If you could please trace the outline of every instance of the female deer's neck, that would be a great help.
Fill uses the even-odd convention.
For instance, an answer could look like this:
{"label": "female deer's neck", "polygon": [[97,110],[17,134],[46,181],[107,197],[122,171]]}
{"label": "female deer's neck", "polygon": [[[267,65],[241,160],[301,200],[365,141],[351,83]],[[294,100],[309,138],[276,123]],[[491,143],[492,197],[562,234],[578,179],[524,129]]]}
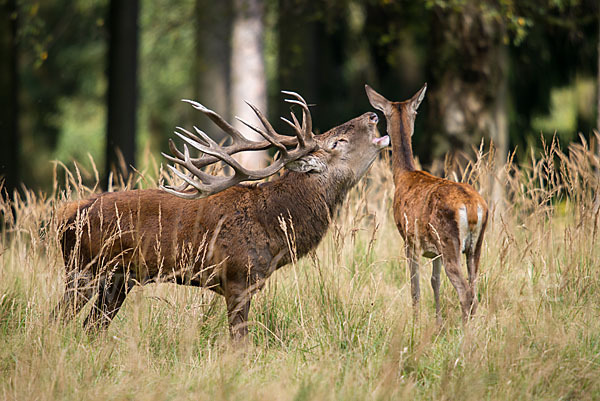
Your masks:
{"label": "female deer's neck", "polygon": [[411,141],[411,136],[413,128],[407,118],[398,113],[394,113],[391,118],[390,124],[390,128],[388,133],[391,137],[392,145],[392,164],[394,176],[397,176],[403,172],[408,171],[415,171],[415,167],[414,162]]}

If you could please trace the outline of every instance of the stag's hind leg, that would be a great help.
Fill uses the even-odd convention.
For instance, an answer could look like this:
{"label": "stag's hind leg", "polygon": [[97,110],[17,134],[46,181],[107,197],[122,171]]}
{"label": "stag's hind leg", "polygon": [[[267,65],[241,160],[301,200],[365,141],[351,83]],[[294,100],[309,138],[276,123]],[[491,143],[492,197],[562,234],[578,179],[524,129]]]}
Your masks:
{"label": "stag's hind leg", "polygon": [[95,302],[95,304],[92,308],[84,323],[84,327],[89,331],[100,330],[106,329],[122,305],[131,287],[126,281],[123,272],[114,273],[110,279],[104,279],[99,285],[98,297]]}

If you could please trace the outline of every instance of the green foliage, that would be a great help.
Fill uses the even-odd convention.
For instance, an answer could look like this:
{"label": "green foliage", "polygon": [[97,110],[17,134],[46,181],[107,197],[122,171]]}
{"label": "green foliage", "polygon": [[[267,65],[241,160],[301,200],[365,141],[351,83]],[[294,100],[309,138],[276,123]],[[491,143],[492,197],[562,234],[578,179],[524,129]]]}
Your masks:
{"label": "green foliage", "polygon": [[[138,81],[140,90],[139,129],[140,138],[139,142],[143,144],[148,143],[151,150],[158,154],[159,151],[166,149],[166,139],[170,137],[175,126],[184,124],[184,106],[179,99],[195,98],[192,72],[195,59],[195,46],[194,42],[196,33],[195,18],[195,0],[179,1],[175,4],[168,0],[152,1],[141,1],[140,28],[140,69]],[[142,145],[138,151],[146,151]]]}
{"label": "green foliage", "polygon": [[[85,0],[44,2],[29,0],[18,1],[20,69],[19,73],[21,80],[20,129],[22,133],[23,178],[25,182],[35,182],[43,188],[48,190],[51,179],[50,161],[58,143],[76,144],[79,138],[61,138],[63,130],[67,127],[96,125],[92,130],[99,133],[104,123],[87,112],[81,115],[67,114],[80,103],[100,104],[105,94],[104,61],[106,51],[104,18],[107,0],[93,1]],[[76,156],[87,153],[86,148],[97,157],[94,143],[79,142],[79,151]],[[62,160],[68,164],[73,155]],[[27,157],[33,154],[38,156],[34,159]],[[76,117],[69,121],[66,117]],[[84,106],[88,111],[91,106]],[[58,154],[66,154],[59,150]]]}
{"label": "green foliage", "polygon": [[[279,89],[295,89],[319,106],[313,109],[316,129],[322,131],[370,109],[363,91],[365,81],[399,99],[406,98],[427,79],[433,96],[436,81],[455,68],[466,81],[475,78],[456,40],[445,40],[441,46],[433,48],[435,16],[440,13],[459,14],[474,10],[483,15],[487,25],[498,24],[502,31],[493,45],[508,46],[510,147],[522,149],[537,136],[542,119],[550,124],[558,119],[551,116],[553,89],[573,85],[575,77],[590,79],[597,72],[598,3],[593,0],[496,0],[480,1],[462,0],[392,1],[386,0],[344,1],[267,0],[266,5],[265,38],[270,116],[279,130],[277,116],[287,114],[289,108],[280,105]],[[108,0],[55,0],[49,1],[19,0],[20,116],[24,182],[47,190],[51,182],[49,160],[56,158],[67,164],[75,160],[85,164],[88,152],[102,166],[105,110]],[[191,0],[176,2],[140,1],[140,40],[138,138],[140,161],[149,149],[158,161],[175,126],[198,123],[197,116],[178,99],[198,96],[197,75],[203,64],[210,65],[212,60],[198,58],[198,41],[209,40],[198,20],[210,2]],[[428,123],[435,119],[425,102],[418,124],[414,147],[422,161],[431,162],[432,144],[437,141]],[[569,138],[579,129],[587,135],[595,123],[595,112],[585,112],[576,116],[576,125],[569,124]],[[562,101],[594,103],[587,95],[577,90],[574,97]],[[496,87],[491,86],[483,92],[497,93]],[[543,126],[549,132],[561,127]],[[479,47],[473,40],[466,48]],[[449,38],[461,37],[450,31]],[[572,109],[572,104],[565,104],[564,110]],[[137,169],[146,169],[143,161]],[[211,103],[210,98],[200,100]]]}

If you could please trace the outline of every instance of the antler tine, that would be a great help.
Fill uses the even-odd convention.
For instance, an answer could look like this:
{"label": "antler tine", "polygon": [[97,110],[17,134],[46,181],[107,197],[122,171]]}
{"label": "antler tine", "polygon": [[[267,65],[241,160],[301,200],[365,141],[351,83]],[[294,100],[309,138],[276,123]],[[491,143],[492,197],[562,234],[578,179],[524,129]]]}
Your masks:
{"label": "antler tine", "polygon": [[[306,133],[307,123],[306,112],[307,106],[304,104],[298,101],[290,99],[286,99],[284,100],[288,103],[296,104],[301,106],[303,110],[303,122],[301,126],[300,126],[299,122],[298,125],[304,133],[305,131]],[[295,115],[291,116],[293,117],[295,124],[297,121]]]}
{"label": "antler tine", "polygon": [[303,97],[299,94],[297,92],[291,91],[282,90],[281,93],[295,97],[301,102],[304,104],[308,104],[307,103]]}
{"label": "antler tine", "polygon": [[244,120],[241,118],[236,116],[235,118],[243,124],[254,131],[258,133],[270,143],[274,146],[278,148],[280,151],[285,153],[287,152],[287,148],[271,136],[271,134],[266,132]]}
{"label": "antler tine", "polygon": [[[168,143],[171,151],[176,157],[180,158],[184,158],[184,154],[179,151],[175,145],[174,141],[170,138]],[[166,158],[168,160],[172,162],[177,163],[178,159],[167,154],[163,152],[161,152],[162,156]],[[176,188],[179,191],[183,191],[189,187],[189,185],[185,182],[179,186],[172,188]],[[194,162],[194,160],[191,161]]]}
{"label": "antler tine", "polygon": [[212,120],[219,128],[232,137],[233,140],[238,142],[245,143],[249,141],[236,129],[227,122],[218,114],[212,110],[207,108],[201,104],[192,100],[182,99],[182,101],[190,104],[196,109],[200,111]]}
{"label": "antler tine", "polygon": [[183,158],[174,158],[163,154],[168,160],[172,162],[180,165],[185,168],[190,172],[192,176],[198,177],[201,181],[205,182],[209,182],[214,176],[203,171],[198,168],[193,164],[192,160],[189,156],[189,151],[188,147],[184,143],[184,149],[185,153]]}
{"label": "antler tine", "polygon": [[282,91],[282,93],[295,97],[298,100],[290,99],[285,99],[285,102],[299,105],[303,110],[303,129],[307,137],[313,138],[312,127],[312,119],[309,108],[308,104],[302,96],[295,92],[289,91]]}
{"label": "antler tine", "polygon": [[257,107],[250,103],[246,102],[248,106],[252,109],[261,122],[263,126],[272,137],[283,143],[287,145],[296,145],[296,138],[285,135],[281,135],[276,132],[270,123],[263,114]]}
{"label": "antler tine", "polygon": [[179,126],[177,126],[176,129],[181,131],[182,133],[191,138],[201,143],[206,141],[184,128]]}
{"label": "antler tine", "polygon": [[293,112],[291,112],[292,119],[295,121],[293,122],[283,117],[280,117],[281,120],[285,122],[295,130],[298,140],[299,145],[301,146],[305,146],[306,144],[305,138],[303,134],[302,128],[298,122]]}

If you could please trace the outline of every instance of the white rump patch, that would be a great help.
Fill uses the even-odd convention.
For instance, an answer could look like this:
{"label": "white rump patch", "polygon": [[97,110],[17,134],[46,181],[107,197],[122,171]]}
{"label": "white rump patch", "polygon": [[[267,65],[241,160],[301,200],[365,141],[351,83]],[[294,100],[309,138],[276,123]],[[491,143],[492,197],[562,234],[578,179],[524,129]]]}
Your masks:
{"label": "white rump patch", "polygon": [[481,233],[483,222],[483,209],[480,204],[477,207],[477,218],[478,218],[476,226],[473,232],[472,237],[475,243],[478,240]]}
{"label": "white rump patch", "polygon": [[458,210],[458,218],[459,238],[461,246],[461,252],[465,251],[467,246],[470,242],[470,234],[468,222],[467,211],[466,206],[463,204]]}

